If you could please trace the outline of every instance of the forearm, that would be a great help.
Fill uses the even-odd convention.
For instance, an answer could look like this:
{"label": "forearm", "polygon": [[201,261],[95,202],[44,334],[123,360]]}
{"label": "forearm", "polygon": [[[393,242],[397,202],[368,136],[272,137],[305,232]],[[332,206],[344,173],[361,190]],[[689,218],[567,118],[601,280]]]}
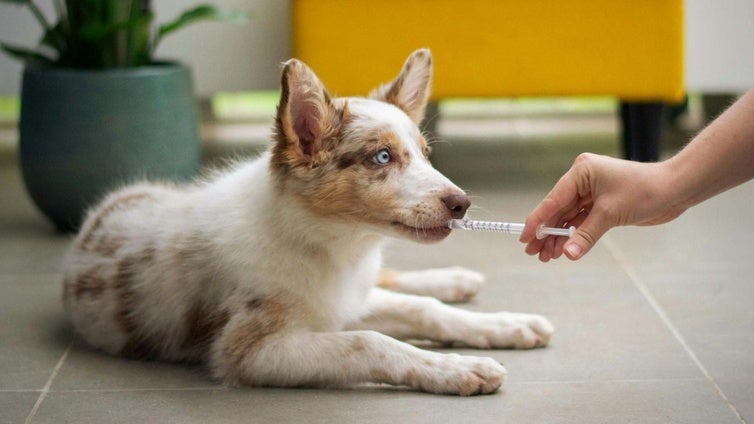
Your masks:
{"label": "forearm", "polygon": [[672,185],[669,189],[675,203],[679,208],[686,209],[735,186],[754,178],[754,90],[750,90],[698,135],[680,152],[672,158],[663,163]]}

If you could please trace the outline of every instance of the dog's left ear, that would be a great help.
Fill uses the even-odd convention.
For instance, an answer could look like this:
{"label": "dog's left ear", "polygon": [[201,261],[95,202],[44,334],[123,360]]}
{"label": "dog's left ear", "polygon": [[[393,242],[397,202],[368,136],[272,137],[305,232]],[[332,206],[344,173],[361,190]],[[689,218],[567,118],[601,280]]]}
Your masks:
{"label": "dog's left ear", "polygon": [[277,161],[303,163],[310,163],[315,155],[323,149],[325,140],[335,131],[338,120],[338,114],[323,84],[309,67],[299,60],[292,59],[284,63],[281,79],[281,95],[275,122],[275,133],[277,143],[274,151]]}
{"label": "dog's left ear", "polygon": [[430,94],[432,75],[432,59],[429,49],[420,49],[413,52],[408,58],[398,76],[392,81],[382,85],[369,94],[370,98],[390,103],[400,108],[419,126],[424,117],[425,110]]}

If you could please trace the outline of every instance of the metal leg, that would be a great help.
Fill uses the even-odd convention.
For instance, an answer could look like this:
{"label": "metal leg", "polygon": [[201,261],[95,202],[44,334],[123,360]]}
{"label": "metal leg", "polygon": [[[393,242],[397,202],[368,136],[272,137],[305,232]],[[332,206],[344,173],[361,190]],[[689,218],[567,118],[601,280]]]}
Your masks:
{"label": "metal leg", "polygon": [[631,102],[621,101],[620,109],[622,128],[622,139],[624,158],[642,162],[654,162],[659,160],[660,147],[662,134],[662,118],[664,105],[659,102]]}

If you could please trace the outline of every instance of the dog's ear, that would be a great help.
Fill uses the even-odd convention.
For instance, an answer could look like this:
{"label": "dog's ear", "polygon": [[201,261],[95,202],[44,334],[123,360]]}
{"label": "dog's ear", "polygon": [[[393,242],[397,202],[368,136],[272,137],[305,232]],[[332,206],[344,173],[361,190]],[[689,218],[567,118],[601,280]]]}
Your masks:
{"label": "dog's ear", "polygon": [[275,151],[278,161],[305,163],[310,163],[312,159],[323,147],[324,141],[334,133],[338,118],[338,114],[331,100],[322,83],[310,68],[299,60],[292,59],[284,63],[281,79],[281,96],[277,111],[275,130],[276,144]]}
{"label": "dog's ear", "polygon": [[392,81],[382,85],[369,94],[370,98],[387,102],[393,104],[403,110],[418,126],[424,117],[425,110],[430,94],[432,75],[432,59],[429,49],[420,49],[413,52],[408,58],[398,76]]}

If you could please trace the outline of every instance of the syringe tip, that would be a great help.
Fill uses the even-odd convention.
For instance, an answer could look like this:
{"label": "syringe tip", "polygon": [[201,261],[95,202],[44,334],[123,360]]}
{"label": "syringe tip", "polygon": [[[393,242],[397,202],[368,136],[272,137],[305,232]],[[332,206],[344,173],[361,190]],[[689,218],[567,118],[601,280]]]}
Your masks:
{"label": "syringe tip", "polygon": [[463,221],[464,220],[458,219],[451,219],[448,223],[448,228],[453,229],[462,229],[464,228]]}

